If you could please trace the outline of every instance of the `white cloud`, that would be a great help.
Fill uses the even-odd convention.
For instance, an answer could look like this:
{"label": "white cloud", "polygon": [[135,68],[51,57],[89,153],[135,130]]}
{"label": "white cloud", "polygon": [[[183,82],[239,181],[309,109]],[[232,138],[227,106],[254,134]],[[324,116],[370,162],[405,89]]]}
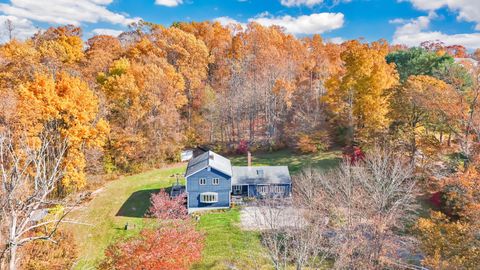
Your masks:
{"label": "white cloud", "polygon": [[341,13],[314,13],[310,15],[304,15],[295,17],[288,15],[275,17],[273,16],[262,16],[249,19],[249,21],[254,21],[262,25],[266,26],[277,25],[285,28],[287,32],[294,34],[318,34],[330,31],[335,29],[342,28],[344,21],[344,15]]}
{"label": "white cloud", "polygon": [[132,18],[126,15],[109,11],[106,6],[114,0],[48,0],[48,2],[36,0],[11,0],[10,4],[0,3],[0,12],[9,15],[29,20],[50,23],[79,25],[84,22],[91,23],[96,23],[101,21],[115,24],[126,25],[139,20],[141,18]]}
{"label": "white cloud", "polygon": [[213,20],[220,23],[225,26],[234,25],[239,25],[244,29],[248,28],[247,27],[246,23],[242,23],[234,19],[227,16],[222,16],[224,17],[220,17],[213,19]]}
{"label": "white cloud", "polygon": [[453,35],[446,34],[439,31],[428,31],[431,20],[436,18],[437,16],[434,12],[430,12],[428,16],[421,16],[415,19],[408,20],[398,19],[390,21],[393,23],[398,23],[402,24],[396,29],[393,39],[393,44],[403,44],[409,46],[417,46],[426,41],[440,41],[447,45],[462,45],[469,49],[480,48],[480,33],[476,32],[472,33],[452,34]]}
{"label": "white cloud", "polygon": [[407,1],[413,3],[414,7],[421,10],[434,11],[441,8],[445,7],[454,12],[458,13],[457,20],[462,21],[472,22],[476,23],[476,30],[480,30],[480,0],[398,0],[401,2]]}
{"label": "white cloud", "polygon": [[334,37],[327,39],[327,42],[336,44],[340,44],[344,42],[344,39],[341,37]]}
{"label": "white cloud", "polygon": [[299,6],[306,5],[304,6],[312,7],[319,4],[323,3],[323,0],[281,0],[281,4],[284,6],[288,7]]}
{"label": "white cloud", "polygon": [[[268,27],[268,26],[277,25],[285,28],[286,32],[294,34],[318,34],[341,28],[344,22],[344,15],[341,13],[316,13],[309,15],[304,15],[297,17],[287,15],[278,17],[272,16],[267,12],[263,12],[255,17],[248,19],[248,22],[255,22]],[[247,25],[229,17],[220,17],[213,20],[219,22],[224,25],[237,24],[241,25],[245,30]]]}
{"label": "white cloud", "polygon": [[161,5],[169,7],[174,7],[178,5],[183,3],[183,0],[156,0],[154,4]]}
{"label": "white cloud", "polygon": [[336,6],[337,5],[342,2],[347,3],[352,1],[350,0],[280,0],[281,5],[288,7],[293,7],[306,6],[310,8],[321,4],[330,5],[330,7]]}
{"label": "white cloud", "polygon": [[11,21],[14,28],[12,32],[12,38],[20,39],[22,40],[32,36],[32,35],[36,33],[39,29],[34,26],[31,21],[26,19],[22,19],[12,16],[8,16],[0,15],[0,27],[2,30],[0,34],[0,43],[6,42],[9,38],[9,34],[6,28],[5,24],[7,20]]}
{"label": "white cloud", "polygon": [[116,37],[120,35],[124,31],[119,30],[103,28],[97,28],[93,30],[92,29],[92,33],[96,35],[108,35]]}

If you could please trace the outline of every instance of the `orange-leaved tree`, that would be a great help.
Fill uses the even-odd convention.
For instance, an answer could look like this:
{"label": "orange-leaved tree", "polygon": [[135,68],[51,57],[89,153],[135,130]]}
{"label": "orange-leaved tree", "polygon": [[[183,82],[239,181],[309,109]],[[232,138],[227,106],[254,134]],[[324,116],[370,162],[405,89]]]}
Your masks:
{"label": "orange-leaved tree", "polygon": [[433,269],[476,269],[480,260],[480,242],[477,236],[479,227],[462,220],[452,221],[443,213],[435,211],[431,213],[429,218],[420,218],[416,226],[418,233],[418,237],[420,241],[420,247],[425,256],[422,262],[424,265]]}
{"label": "orange-leaved tree", "polygon": [[[429,134],[425,130],[433,127],[438,131],[458,127],[459,121],[462,117],[463,113],[467,110],[466,104],[461,94],[448,84],[440,80],[430,76],[424,75],[411,76],[400,86],[392,90],[390,96],[390,106],[391,110],[389,116],[395,120],[395,126],[400,133],[406,136],[406,144],[409,151],[412,162],[419,147],[419,139],[424,142],[427,141]],[[422,149],[424,153],[428,152],[427,149]]]}
{"label": "orange-leaved tree", "polygon": [[204,237],[202,233],[198,232],[193,224],[187,221],[173,221],[175,222],[162,223],[159,229],[145,229],[141,231],[140,236],[126,241],[121,241],[109,247],[105,252],[106,258],[101,265],[101,269],[130,270],[151,270],[162,269],[183,270],[189,269],[192,265],[200,260],[203,248]]}
{"label": "orange-leaved tree", "polygon": [[142,40],[130,48],[127,56],[114,61],[106,74],[99,74],[98,81],[107,100],[107,117],[112,129],[107,146],[107,156],[116,168],[125,171],[134,171],[147,160],[152,164],[158,161],[171,160],[175,159],[182,144],[183,138],[182,133],[183,129],[179,111],[187,104],[187,99],[183,91],[185,86],[183,78],[172,65],[168,64],[160,55],[156,55],[155,45],[146,39]]}
{"label": "orange-leaved tree", "polygon": [[61,137],[67,140],[68,145],[64,159],[65,172],[61,186],[66,191],[83,187],[86,183],[86,176],[84,170],[86,165],[84,152],[86,147],[98,147],[102,146],[109,131],[108,125],[105,120],[97,118],[98,108],[97,96],[91,91],[86,83],[79,78],[70,75],[66,73],[59,73],[55,77],[42,74],[36,75],[34,80],[21,85],[17,88],[18,101],[16,109],[18,114],[13,124],[15,132],[21,135],[28,135],[33,141],[42,131],[47,129],[61,135]]}
{"label": "orange-leaved tree", "polygon": [[469,166],[467,172],[460,172],[452,176],[445,180],[445,184],[442,190],[442,203],[441,211],[432,211],[429,218],[420,218],[416,226],[419,233],[420,246],[425,255],[423,263],[435,269],[475,269],[480,259],[480,240],[478,237],[478,231],[480,228],[480,188],[478,184],[479,175],[476,166]]}

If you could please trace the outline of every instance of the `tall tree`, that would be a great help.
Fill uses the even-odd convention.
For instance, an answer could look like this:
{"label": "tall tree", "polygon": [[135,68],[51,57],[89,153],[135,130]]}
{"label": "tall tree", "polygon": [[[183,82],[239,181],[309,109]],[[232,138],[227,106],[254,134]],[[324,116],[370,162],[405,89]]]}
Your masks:
{"label": "tall tree", "polygon": [[102,147],[109,129],[105,120],[97,118],[98,108],[98,101],[95,95],[81,79],[61,72],[55,78],[40,74],[31,82],[19,86],[18,91],[17,117],[13,123],[14,131],[20,135],[25,132],[30,136],[36,136],[46,129],[53,129],[64,138],[68,140],[68,145],[63,164],[66,170],[61,183],[63,188],[60,192],[82,188],[86,183],[84,151],[86,147]]}
{"label": "tall tree", "polygon": [[306,220],[313,220],[313,224],[326,227],[320,229],[331,235],[323,245],[331,254],[334,259],[334,269],[383,269],[388,266],[391,261],[402,260],[396,256],[400,248],[408,249],[410,240],[399,233],[405,230],[404,224],[412,221],[415,216],[415,199],[416,185],[412,178],[413,168],[401,155],[394,153],[392,149],[383,149],[376,147],[366,155],[364,160],[353,162],[346,160],[335,170],[328,172],[322,172],[316,169],[305,169],[294,178],[294,201],[306,211]]}
{"label": "tall tree", "polygon": [[[14,137],[10,130],[1,130],[0,136],[0,268],[14,270],[18,268],[20,263],[18,255],[22,246],[34,241],[45,240],[51,240],[60,224],[70,209],[65,207],[65,202],[53,199],[53,193],[59,184],[65,172],[62,165],[64,156],[67,149],[67,140],[54,131],[46,130],[34,140],[27,136]],[[48,210],[51,214],[46,216]],[[46,207],[51,207],[50,211]]]}
{"label": "tall tree", "polygon": [[393,64],[389,64],[384,60],[388,52],[388,44],[383,41],[366,44],[354,40],[344,43],[345,49],[341,54],[341,58],[344,63],[344,70],[336,74],[329,79],[327,86],[327,95],[325,99],[341,124],[348,128],[348,140],[350,143],[355,141],[366,142],[371,141],[373,136],[383,131],[388,125],[390,121],[387,116],[388,110],[388,98],[385,91],[394,86],[398,83],[398,77]]}
{"label": "tall tree", "polygon": [[453,64],[454,60],[451,56],[446,54],[440,55],[434,52],[430,52],[422,48],[415,47],[405,50],[399,50],[391,53],[386,56],[387,63],[394,63],[400,77],[401,82],[405,81],[412,75],[423,75],[434,76],[435,72],[447,66]]}
{"label": "tall tree", "polygon": [[[444,82],[433,77],[422,75],[418,76],[412,76],[401,86],[394,89],[391,95],[391,118],[395,119],[394,125],[400,132],[396,135],[402,136],[402,134],[407,136],[407,143],[411,160],[415,165],[415,157],[417,153],[419,143],[418,137],[425,139],[425,136],[430,136],[424,130],[435,127],[446,129],[451,129],[458,126],[459,122],[457,120],[461,119],[462,113],[466,110],[466,106],[460,93]],[[426,149],[423,149],[424,154]]]}

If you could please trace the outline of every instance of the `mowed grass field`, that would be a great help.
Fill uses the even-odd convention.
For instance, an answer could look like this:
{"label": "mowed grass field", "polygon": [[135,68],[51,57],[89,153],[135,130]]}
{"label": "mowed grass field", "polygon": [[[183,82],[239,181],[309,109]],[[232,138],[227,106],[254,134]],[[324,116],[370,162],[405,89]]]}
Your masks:
{"label": "mowed grass field", "polygon": [[[137,235],[140,230],[146,226],[155,226],[155,221],[144,217],[145,213],[149,206],[149,196],[163,188],[169,188],[176,180],[175,174],[184,174],[186,163],[170,165],[171,166],[121,178],[107,183],[104,187],[94,192],[92,200],[84,204],[72,213],[69,218],[86,224],[69,224],[64,226],[73,232],[79,249],[79,259],[74,269],[94,269],[103,258],[105,249],[112,243]],[[208,212],[202,214],[196,226],[206,234],[206,241],[202,261],[192,269],[247,269],[255,267],[269,269],[267,260],[261,246],[258,233],[241,231],[239,227],[240,213],[238,208],[224,211]],[[299,155],[286,150],[276,152],[257,154],[253,154],[253,165],[288,165],[292,175],[305,166],[312,166],[326,169],[334,167],[339,162],[340,152],[329,152],[312,155]],[[246,155],[230,157],[234,165],[246,165]],[[127,230],[123,229],[127,223],[131,229]]]}

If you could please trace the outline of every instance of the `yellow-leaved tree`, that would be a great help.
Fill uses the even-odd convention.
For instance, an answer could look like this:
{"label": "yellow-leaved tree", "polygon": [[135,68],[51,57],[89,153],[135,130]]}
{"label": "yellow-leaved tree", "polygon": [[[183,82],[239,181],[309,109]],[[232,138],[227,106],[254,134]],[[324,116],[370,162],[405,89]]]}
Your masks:
{"label": "yellow-leaved tree", "polygon": [[385,41],[374,42],[370,44],[362,43],[357,40],[352,40],[344,43],[344,51],[340,54],[345,68],[332,76],[327,82],[327,94],[324,101],[328,103],[330,108],[337,118],[339,124],[344,126],[347,130],[347,142],[359,141],[360,142],[367,142],[371,141],[374,135],[382,132],[388,126],[390,119],[386,116],[389,110],[388,106],[388,97],[385,91],[398,83],[398,75],[393,64],[388,64],[384,58],[388,53],[388,45]]}
{"label": "yellow-leaved tree", "polygon": [[107,161],[112,169],[119,169],[125,171],[137,171],[146,159],[153,165],[157,162],[162,162],[167,159],[174,160],[179,152],[183,139],[181,122],[179,110],[187,103],[187,99],[183,91],[185,86],[183,78],[175,69],[162,58],[150,54],[156,50],[142,50],[154,45],[147,40],[143,40],[130,49],[128,56],[133,59],[121,58],[113,62],[107,74],[100,74],[98,80],[107,99],[108,112],[107,117],[112,128],[107,147]]}
{"label": "yellow-leaved tree", "polygon": [[97,117],[98,109],[98,101],[95,95],[81,79],[65,73],[59,73],[53,76],[38,73],[33,80],[19,86],[17,90],[17,118],[13,125],[17,133],[26,133],[34,142],[39,134],[47,128],[67,140],[68,147],[64,158],[65,174],[62,180],[62,184],[59,188],[60,193],[81,188],[86,185],[86,176],[84,170],[86,165],[84,152],[85,148],[102,146],[109,131],[107,122]]}
{"label": "yellow-leaved tree", "polygon": [[70,66],[80,61],[84,57],[83,42],[81,37],[82,33],[81,28],[71,25],[48,28],[45,32],[35,35],[33,39],[34,43],[37,44],[38,51],[40,52],[42,59],[42,63],[46,64],[50,69],[54,69],[56,70],[65,66]]}
{"label": "yellow-leaved tree", "polygon": [[416,226],[419,233],[420,246],[426,257],[422,261],[424,265],[433,269],[477,269],[480,258],[480,242],[477,235],[479,227],[463,220],[451,221],[447,216],[440,212],[432,211],[429,218],[420,218]]}

